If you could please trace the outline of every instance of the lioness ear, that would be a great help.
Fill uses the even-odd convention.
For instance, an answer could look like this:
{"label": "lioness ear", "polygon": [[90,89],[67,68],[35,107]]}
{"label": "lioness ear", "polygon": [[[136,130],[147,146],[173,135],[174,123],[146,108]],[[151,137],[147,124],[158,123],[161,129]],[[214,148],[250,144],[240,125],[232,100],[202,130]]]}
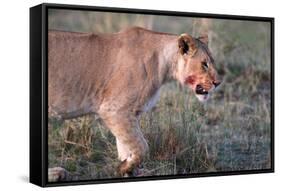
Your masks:
{"label": "lioness ear", "polygon": [[195,39],[191,36],[188,34],[184,33],[183,35],[182,33],[178,39],[178,43],[179,51],[182,55],[185,54],[191,53],[192,54],[196,49]]}
{"label": "lioness ear", "polygon": [[199,40],[206,45],[208,45],[208,35],[207,34],[203,34],[205,35],[200,35],[202,36],[198,37],[198,41]]}

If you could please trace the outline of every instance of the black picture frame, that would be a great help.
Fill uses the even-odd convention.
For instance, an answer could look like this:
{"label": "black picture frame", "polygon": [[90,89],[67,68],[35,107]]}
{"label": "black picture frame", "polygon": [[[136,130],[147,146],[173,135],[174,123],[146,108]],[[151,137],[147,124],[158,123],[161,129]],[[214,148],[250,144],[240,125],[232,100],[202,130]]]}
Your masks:
{"label": "black picture frame", "polygon": [[[45,187],[75,185],[103,183],[125,182],[134,181],[161,180],[168,179],[187,178],[213,176],[238,175],[243,174],[270,173],[274,172],[274,18],[266,17],[215,14],[199,13],[151,10],[104,7],[56,4],[45,4],[45,3],[30,8],[30,182],[39,186]],[[152,176],[147,177],[127,178],[101,179],[96,180],[78,181],[64,182],[50,183],[47,181],[48,177],[48,163],[47,165],[48,157],[48,117],[47,102],[48,88],[47,90],[48,76],[48,34],[48,9],[51,8],[60,9],[94,11],[108,11],[118,13],[134,13],[173,16],[215,18],[234,20],[262,21],[270,23],[271,31],[271,168],[259,170],[249,170],[222,172],[213,172],[184,175]]]}

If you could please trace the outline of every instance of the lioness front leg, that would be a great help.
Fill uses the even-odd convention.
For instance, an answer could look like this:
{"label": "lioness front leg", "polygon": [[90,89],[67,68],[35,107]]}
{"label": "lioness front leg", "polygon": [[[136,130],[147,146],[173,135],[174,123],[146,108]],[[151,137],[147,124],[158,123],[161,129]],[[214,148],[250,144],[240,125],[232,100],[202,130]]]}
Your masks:
{"label": "lioness front leg", "polygon": [[137,118],[133,116],[121,114],[120,113],[111,116],[104,119],[104,121],[107,126],[111,131],[116,138],[117,149],[118,151],[118,156],[121,161],[121,163],[118,168],[119,173],[121,176],[134,175],[134,172],[138,170],[138,168],[146,154],[148,147],[146,140],[144,138],[139,126]]}

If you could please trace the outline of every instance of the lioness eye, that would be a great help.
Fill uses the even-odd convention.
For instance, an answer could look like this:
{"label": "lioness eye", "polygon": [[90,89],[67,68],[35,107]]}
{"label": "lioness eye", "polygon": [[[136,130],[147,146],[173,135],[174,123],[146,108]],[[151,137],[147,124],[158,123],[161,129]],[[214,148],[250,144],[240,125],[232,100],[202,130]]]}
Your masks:
{"label": "lioness eye", "polygon": [[208,69],[208,63],[204,61],[203,60],[202,65],[204,68],[204,69]]}

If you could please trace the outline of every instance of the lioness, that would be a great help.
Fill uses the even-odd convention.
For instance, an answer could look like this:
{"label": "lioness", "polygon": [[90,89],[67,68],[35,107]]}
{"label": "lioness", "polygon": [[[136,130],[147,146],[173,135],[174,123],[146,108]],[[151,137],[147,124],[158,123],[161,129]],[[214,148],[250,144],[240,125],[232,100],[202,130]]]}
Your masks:
{"label": "lioness", "polygon": [[121,162],[118,170],[121,175],[132,174],[142,161],[148,149],[148,145],[141,132],[138,121],[140,114],[152,108],[156,103],[159,96],[159,90],[162,85],[172,80],[177,80],[183,85],[191,88],[200,101],[206,101],[211,91],[215,89],[220,83],[214,65],[214,61],[208,48],[208,36],[194,38],[186,33],[178,35],[156,32],[137,27],[133,27],[114,34],[104,34],[100,35],[53,31],[49,31],[48,36],[48,100],[49,116],[55,116],[65,119],[73,118],[90,113],[97,113],[116,138],[118,155]]}

